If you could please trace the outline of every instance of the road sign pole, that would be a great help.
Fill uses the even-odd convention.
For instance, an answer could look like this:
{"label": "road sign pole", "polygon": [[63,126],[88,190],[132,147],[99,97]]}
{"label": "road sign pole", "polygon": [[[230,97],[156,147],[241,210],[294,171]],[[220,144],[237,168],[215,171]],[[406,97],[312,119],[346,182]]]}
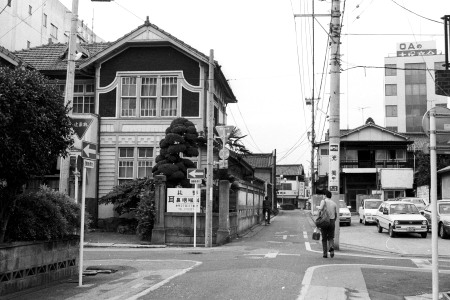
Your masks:
{"label": "road sign pole", "polygon": [[431,194],[431,200],[430,198],[432,209],[431,208],[432,214],[431,224],[432,230],[432,300],[439,300],[439,294],[438,251],[438,240],[437,207],[437,171],[436,142],[436,114],[435,110],[431,110],[430,113],[430,166],[431,180],[430,184]]}
{"label": "road sign pole", "polygon": [[194,206],[194,248],[196,248],[197,228],[197,209],[198,205],[197,201],[198,193],[198,184],[195,184],[195,189]]}
{"label": "road sign pole", "polygon": [[84,231],[85,205],[86,183],[86,167],[83,166],[82,177],[82,191],[81,212],[80,236],[80,240],[79,269],[79,286],[82,286],[83,264],[83,255]]}

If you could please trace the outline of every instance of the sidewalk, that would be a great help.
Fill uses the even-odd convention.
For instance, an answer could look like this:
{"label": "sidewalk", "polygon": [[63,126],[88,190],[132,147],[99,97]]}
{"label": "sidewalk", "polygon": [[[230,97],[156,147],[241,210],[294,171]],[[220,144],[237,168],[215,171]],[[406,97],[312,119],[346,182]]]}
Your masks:
{"label": "sidewalk", "polygon": [[147,241],[141,241],[137,235],[133,234],[122,234],[114,232],[108,232],[97,230],[93,231],[87,232],[86,231],[84,241],[84,247],[88,248],[91,247],[107,247],[130,248],[165,248],[165,245],[154,245]]}

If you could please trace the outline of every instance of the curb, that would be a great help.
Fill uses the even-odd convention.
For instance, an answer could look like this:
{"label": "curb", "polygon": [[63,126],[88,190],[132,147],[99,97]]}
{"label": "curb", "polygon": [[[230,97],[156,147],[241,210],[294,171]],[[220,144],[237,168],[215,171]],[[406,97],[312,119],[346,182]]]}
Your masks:
{"label": "curb", "polygon": [[128,244],[108,243],[94,243],[86,242],[83,244],[85,248],[167,248],[167,246],[165,245],[155,245],[135,244]]}

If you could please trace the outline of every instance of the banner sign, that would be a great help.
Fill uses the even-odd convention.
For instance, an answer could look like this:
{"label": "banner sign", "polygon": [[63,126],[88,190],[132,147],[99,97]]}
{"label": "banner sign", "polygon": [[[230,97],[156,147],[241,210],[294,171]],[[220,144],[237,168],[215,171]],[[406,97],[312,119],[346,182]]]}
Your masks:
{"label": "banner sign", "polygon": [[330,171],[328,183],[329,189],[331,191],[338,191],[339,187],[339,178],[338,174],[339,170],[339,161],[340,157],[339,150],[339,144],[330,144],[329,147],[329,169]]}
{"label": "banner sign", "polygon": [[194,200],[196,203],[196,212],[199,213],[200,211],[200,192],[199,188],[196,196],[194,188],[167,188],[167,212],[194,213],[194,204],[195,206]]}

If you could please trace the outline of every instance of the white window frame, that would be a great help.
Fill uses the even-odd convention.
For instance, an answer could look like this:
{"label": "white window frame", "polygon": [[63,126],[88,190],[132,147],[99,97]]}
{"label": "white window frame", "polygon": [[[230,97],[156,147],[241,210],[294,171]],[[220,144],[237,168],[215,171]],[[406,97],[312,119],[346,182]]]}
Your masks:
{"label": "white window frame", "polygon": [[[73,104],[73,108],[72,112],[75,114],[86,114],[90,113],[95,114],[95,98],[94,83],[76,83],[74,86]],[[77,106],[77,111],[74,110]],[[81,112],[78,108],[81,107]],[[88,110],[85,110],[87,106]]]}
{"label": "white window frame", "polygon": [[57,34],[58,36],[58,27],[51,23],[50,22],[51,27],[51,31],[50,34],[53,38],[58,39]]}
{"label": "white window frame", "polygon": [[[135,147],[119,147],[117,152],[118,154],[117,175],[118,177],[118,184],[120,184],[124,182],[129,181],[134,179],[135,168],[134,167],[134,159]],[[123,174],[121,174],[121,170],[125,170]],[[130,167],[131,169],[131,175],[129,172]],[[120,151],[124,149],[124,152]],[[129,151],[131,150],[132,152]]]}
{"label": "white window frame", "polygon": [[[180,79],[182,74],[178,72],[158,73],[133,73],[124,72],[119,75],[119,86],[120,92],[118,109],[120,118],[173,118],[181,115],[181,87],[182,83]],[[136,82],[136,96],[127,96],[127,88],[124,92],[124,78],[135,78]],[[129,99],[132,97],[135,101],[136,112],[132,115],[123,114],[124,101]],[[143,85],[147,84],[149,79],[151,81],[156,79],[156,94],[148,95],[144,93]],[[150,107],[144,105],[144,100],[148,100],[155,100],[156,104]],[[169,92],[166,96],[163,90],[163,86],[167,83],[173,87],[168,89]],[[169,108],[165,113],[163,102],[170,101]]]}
{"label": "white window frame", "polygon": [[[154,147],[137,147],[137,171],[136,178],[152,177],[152,170],[155,150]],[[144,168],[144,176],[140,176],[140,170]],[[150,152],[145,151],[144,155],[141,155],[141,151],[139,150],[147,150]]]}

